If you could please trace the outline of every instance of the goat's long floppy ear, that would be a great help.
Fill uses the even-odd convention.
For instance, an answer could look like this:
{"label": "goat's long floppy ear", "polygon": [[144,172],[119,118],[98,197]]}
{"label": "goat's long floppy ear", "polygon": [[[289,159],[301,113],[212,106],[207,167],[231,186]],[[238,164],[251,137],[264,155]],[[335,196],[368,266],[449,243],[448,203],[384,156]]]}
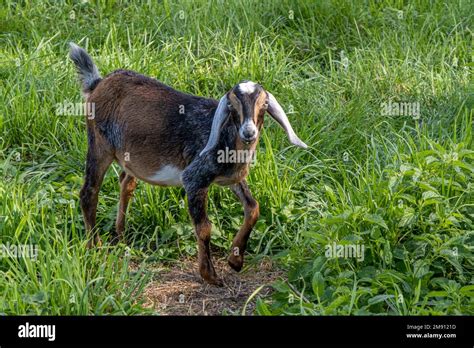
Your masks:
{"label": "goat's long floppy ear", "polygon": [[200,156],[206,153],[212,149],[217,145],[222,128],[230,113],[228,109],[228,99],[226,93],[220,100],[217,108],[215,112],[213,120],[210,135],[206,147],[201,151]]}
{"label": "goat's long floppy ear", "polygon": [[271,93],[267,92],[269,99],[268,107],[267,111],[280,125],[285,131],[291,143],[302,148],[307,148],[308,146],[302,141],[298,137],[295,133],[290,123],[286,114],[278,102],[275,98]]}

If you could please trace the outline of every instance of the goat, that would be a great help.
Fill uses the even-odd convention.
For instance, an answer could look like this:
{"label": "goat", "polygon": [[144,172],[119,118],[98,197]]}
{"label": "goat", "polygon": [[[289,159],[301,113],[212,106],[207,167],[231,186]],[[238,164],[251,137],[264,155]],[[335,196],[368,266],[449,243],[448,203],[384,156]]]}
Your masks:
{"label": "goat", "polygon": [[241,271],[247,242],[259,215],[259,204],[252,196],[246,180],[249,170],[250,161],[218,161],[218,151],[255,151],[263,125],[265,111],[269,113],[285,131],[291,143],[303,148],[308,148],[296,135],[285,113],[273,95],[258,84],[250,81],[241,82],[228,91],[219,101],[180,92],[156,80],[128,70],[116,70],[101,79],[95,64],[85,50],[70,42],[70,57],[76,67],[87,104],[94,106],[94,117],[87,117],[88,149],[86,163],[85,181],[80,192],[80,203],[87,231],[89,235],[88,247],[102,244],[95,226],[99,190],[106,171],[113,161],[117,161],[122,169],[120,176],[120,199],[116,223],[116,240],[123,240],[127,206],[139,179],[151,184],[163,186],[182,186],[186,190],[189,211],[197,237],[199,269],[202,278],[210,284],[223,285],[213,267],[210,250],[211,224],[207,214],[208,187],[213,183],[230,188],[244,206],[244,222],[233,241],[228,263],[235,271]]}

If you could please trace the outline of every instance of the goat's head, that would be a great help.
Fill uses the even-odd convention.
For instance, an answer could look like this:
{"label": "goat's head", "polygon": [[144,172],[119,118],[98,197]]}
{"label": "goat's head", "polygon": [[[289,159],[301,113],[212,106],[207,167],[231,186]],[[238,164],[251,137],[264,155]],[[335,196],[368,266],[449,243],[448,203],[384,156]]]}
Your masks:
{"label": "goat's head", "polygon": [[[302,148],[307,148],[307,145],[299,139],[293,130],[286,114],[273,95],[258,84],[250,81],[244,81],[235,86],[221,98],[215,113],[210,134],[207,145],[200,154],[201,156],[212,149],[217,145],[222,128],[228,121],[236,123],[239,129],[239,136],[241,141],[245,144],[249,145],[255,143],[259,137],[263,122],[265,112],[269,113],[285,131],[291,143]],[[232,116],[232,120],[228,119]]]}

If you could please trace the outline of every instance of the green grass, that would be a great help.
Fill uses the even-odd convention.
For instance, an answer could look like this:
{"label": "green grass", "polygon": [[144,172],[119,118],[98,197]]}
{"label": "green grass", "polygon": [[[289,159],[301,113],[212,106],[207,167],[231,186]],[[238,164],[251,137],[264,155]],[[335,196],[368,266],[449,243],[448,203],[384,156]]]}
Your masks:
{"label": "green grass", "polygon": [[[471,1],[269,1],[146,1],[141,5],[118,1],[52,2],[6,1],[0,10],[0,197],[0,243],[38,245],[38,259],[0,258],[0,314],[127,314],[150,313],[141,306],[140,294],[150,277],[147,266],[151,262],[176,262],[197,252],[181,189],[162,189],[140,183],[127,218],[131,256],[124,245],[89,251],[85,249],[85,234],[77,198],[83,176],[86,147],[85,120],[81,117],[58,116],[55,112],[58,103],[81,101],[76,75],[67,57],[67,42],[74,41],[88,49],[103,75],[117,68],[133,69],[189,93],[218,98],[243,78],[257,81],[276,96],[287,111],[297,133],[310,147],[309,151],[291,147],[282,130],[267,118],[256,165],[249,176],[250,187],[261,206],[261,217],[250,240],[249,256],[255,260],[267,255],[285,271],[287,280],[273,284],[275,291],[271,297],[257,299],[256,314],[387,314],[474,314],[473,242],[474,238],[474,173],[472,80],[472,43],[473,5]],[[212,188],[209,209],[214,226],[213,250],[227,252],[242,219],[242,209],[227,189]],[[112,167],[102,186],[97,219],[103,236],[112,231],[118,200],[118,167]],[[365,245],[364,260],[325,257],[325,246],[332,243]],[[419,102],[421,117],[382,115],[381,104],[390,102]],[[141,266],[131,273],[130,259]]]}

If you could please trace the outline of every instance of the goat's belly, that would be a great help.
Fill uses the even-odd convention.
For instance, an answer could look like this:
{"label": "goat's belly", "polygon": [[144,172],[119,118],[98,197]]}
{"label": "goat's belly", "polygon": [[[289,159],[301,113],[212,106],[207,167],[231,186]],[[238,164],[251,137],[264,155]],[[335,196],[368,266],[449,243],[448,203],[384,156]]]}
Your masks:
{"label": "goat's belly", "polygon": [[129,174],[136,177],[141,180],[154,185],[165,186],[182,186],[182,170],[172,165],[164,165],[153,173],[152,174],[144,175],[141,173],[137,173],[128,168],[124,170]]}
{"label": "goat's belly", "polygon": [[148,181],[157,185],[164,186],[182,186],[182,170],[174,166],[170,165],[166,165],[157,171],[151,176],[147,178],[147,182]]}

